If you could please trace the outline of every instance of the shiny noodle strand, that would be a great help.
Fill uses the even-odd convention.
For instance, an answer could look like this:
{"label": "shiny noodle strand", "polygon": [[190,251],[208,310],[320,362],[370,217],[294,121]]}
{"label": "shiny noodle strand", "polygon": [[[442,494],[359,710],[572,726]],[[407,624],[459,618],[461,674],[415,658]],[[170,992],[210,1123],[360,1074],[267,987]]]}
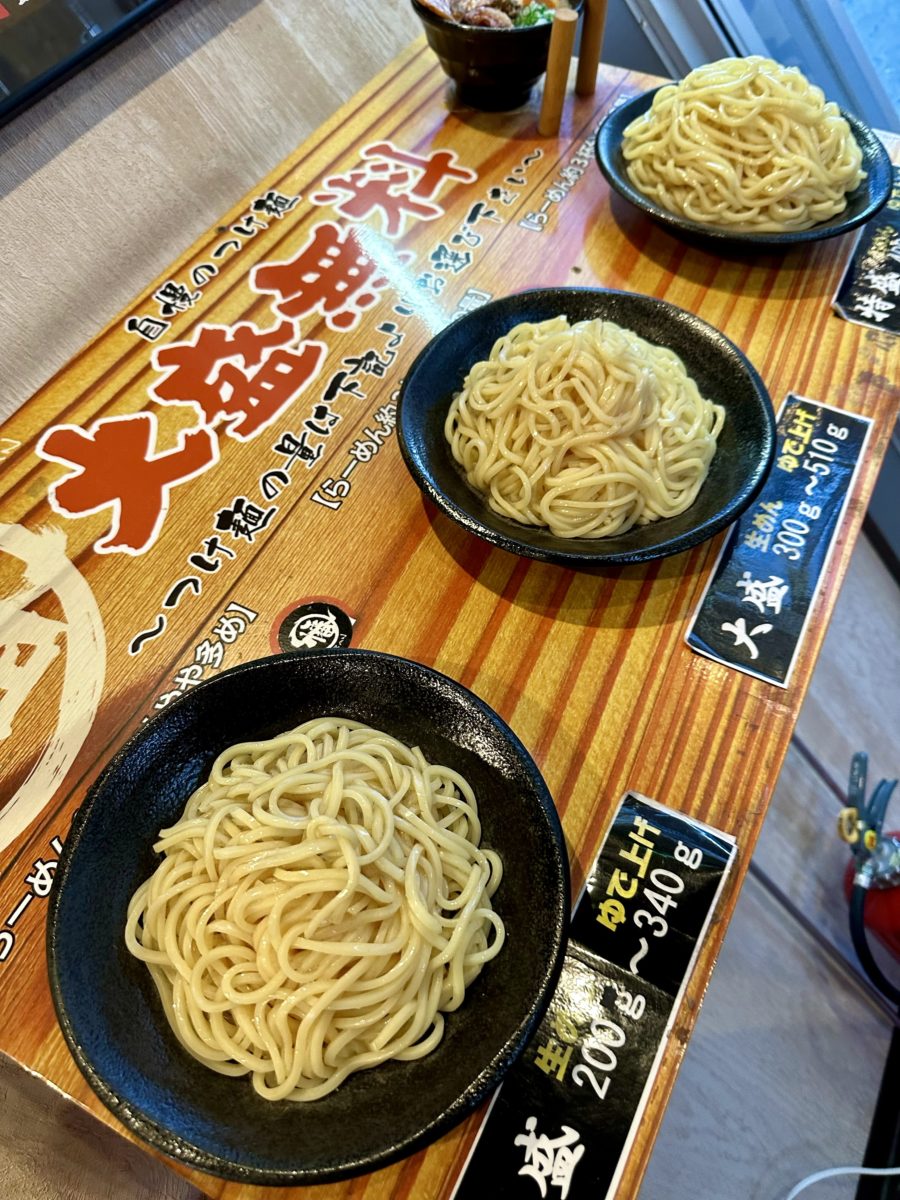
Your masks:
{"label": "shiny noodle strand", "polygon": [[445,435],[471,486],[484,495],[495,512],[527,525],[547,527],[558,538],[601,538],[683,512],[692,504],[705,478],[724,419],[724,409],[704,399],[677,355],[619,326],[599,319],[570,325],[564,315],[534,324],[522,322],[495,343],[489,358],[472,366],[446,417]]}
{"label": "shiny noodle strand", "polygon": [[256,1092],[268,1100],[312,1101],[328,1094],[353,1072],[393,1059],[419,1059],[439,1044],[443,1033],[443,1015],[461,1006],[467,988],[504,942],[504,926],[490,904],[503,872],[498,854],[478,847],[481,834],[475,795],[465,779],[384,733],[342,718],[322,717],[267,741],[242,743],[224,751],[173,827],[162,830],[154,848],[164,859],[129,902],[125,938],[129,951],[148,965],[175,1036],[193,1056],[223,1075],[251,1075]]}
{"label": "shiny noodle strand", "polygon": [[659,89],[649,109],[626,127],[621,148],[632,185],[670,212],[702,224],[759,232],[800,231],[832,218],[846,208],[846,195],[863,181],[862,153],[836,103],[826,101],[822,90],[809,82],[796,67],[787,68],[765,57],[726,58],[692,70],[681,82]]}

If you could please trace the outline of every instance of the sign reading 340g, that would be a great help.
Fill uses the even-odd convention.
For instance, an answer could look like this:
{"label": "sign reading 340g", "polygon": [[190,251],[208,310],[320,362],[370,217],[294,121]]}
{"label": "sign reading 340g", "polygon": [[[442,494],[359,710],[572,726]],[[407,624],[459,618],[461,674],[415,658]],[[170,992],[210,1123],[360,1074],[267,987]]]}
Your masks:
{"label": "sign reading 340g", "polygon": [[618,811],[571,920],[570,936],[588,950],[675,998],[682,986],[734,849],[731,838],[639,796],[630,795]]}
{"label": "sign reading 340g", "polygon": [[613,1196],[653,1083],[669,1029],[735,852],[733,838],[631,792],[624,797],[573,914],[569,942],[559,982],[542,1023],[497,1094],[454,1192],[454,1200],[481,1200],[489,1181],[497,1194],[517,1200],[602,1200]]}

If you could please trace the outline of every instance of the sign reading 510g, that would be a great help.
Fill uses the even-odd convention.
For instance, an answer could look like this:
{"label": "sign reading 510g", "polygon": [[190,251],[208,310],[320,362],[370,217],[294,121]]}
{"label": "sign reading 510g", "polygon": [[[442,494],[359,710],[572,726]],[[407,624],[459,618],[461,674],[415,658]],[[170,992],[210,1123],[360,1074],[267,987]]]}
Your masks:
{"label": "sign reading 510g", "polygon": [[871,426],[871,419],[790,394],[778,418],[776,461],[761,494],[733,526],[686,638],[695,651],[779,686],[787,687],[806,626],[843,514]]}

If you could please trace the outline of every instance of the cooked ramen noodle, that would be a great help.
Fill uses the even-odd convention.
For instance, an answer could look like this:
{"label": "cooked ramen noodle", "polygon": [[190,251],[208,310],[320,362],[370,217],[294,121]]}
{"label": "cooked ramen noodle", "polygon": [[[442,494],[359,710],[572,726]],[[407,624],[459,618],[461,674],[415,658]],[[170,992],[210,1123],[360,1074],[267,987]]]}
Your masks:
{"label": "cooked ramen noodle", "polygon": [[428,1054],[442,1040],[445,1013],[461,1006],[466,989],[503,944],[505,927],[490,903],[502,875],[498,854],[478,848],[481,834],[475,795],[465,779],[382,732],[341,718],[322,717],[267,741],[238,744],[222,753],[174,826],[162,830],[155,848],[164,860],[130,900],[126,930],[127,948],[148,965],[173,1032],[192,1055],[218,1073],[250,1076],[257,1093],[269,1100],[313,1101],[332,1091],[351,1073],[392,1059],[411,1060]]}
{"label": "cooked ramen noodle", "polygon": [[801,231],[840,214],[846,206],[846,196],[865,179],[860,148],[836,103],[826,102],[822,89],[811,84],[796,67],[787,68],[767,58],[753,56],[745,58],[728,58],[696,68],[679,83],[663,87],[655,94],[650,108],[625,128],[622,145],[628,176],[636,188],[670,212],[699,223],[760,232]]}
{"label": "cooked ramen noodle", "polygon": [[483,494],[494,511],[527,525],[548,527],[557,537],[602,538],[682,512],[692,504],[706,476],[724,418],[724,409],[703,398],[678,356],[609,321],[597,319],[570,325],[564,315],[534,324],[521,323],[496,342],[488,359],[473,365],[450,408],[444,432],[471,486]]}

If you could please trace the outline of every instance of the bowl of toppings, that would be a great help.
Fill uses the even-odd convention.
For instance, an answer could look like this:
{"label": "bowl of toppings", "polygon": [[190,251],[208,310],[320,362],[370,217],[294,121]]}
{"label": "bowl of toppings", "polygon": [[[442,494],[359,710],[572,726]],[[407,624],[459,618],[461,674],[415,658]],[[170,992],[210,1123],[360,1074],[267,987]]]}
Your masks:
{"label": "bowl of toppings", "polygon": [[654,297],[601,289],[551,288],[523,292],[489,302],[445,327],[421,352],[408,371],[400,392],[397,427],[401,452],[414,481],[439,510],[473,534],[513,553],[582,570],[674,555],[708,539],[734,521],[762,489],[775,455],[775,418],[766,388],[750,361],[722,333],[693,314]]}
{"label": "bowl of toppings", "polygon": [[[429,45],[437,56],[446,74],[456,83],[458,104],[480,109],[503,111],[518,107],[527,102],[532,89],[546,70],[552,20],[558,0],[410,0],[422,23]],[[572,0],[569,6],[578,12],[584,0]]]}
{"label": "bowl of toppings", "polygon": [[94,1091],[127,1128],[160,1151],[205,1172],[250,1184],[288,1186],[323,1183],[374,1169],[430,1143],[485,1098],[524,1048],[549,1003],[562,963],[570,904],[568,858],[555,806],[536,766],[509,726],[475,695],[446,676],[410,660],[361,649],[283,654],[234,667],[197,686],[139,729],[108,763],[75,818],[56,874],[48,912],[47,955],[52,996],[65,1040]]}
{"label": "bowl of toppings", "polygon": [[598,132],[595,149],[599,168],[614,190],[669,231],[698,240],[778,248],[835,236],[861,226],[888,201],[892,179],[890,158],[876,134],[864,123],[826,99],[822,90],[808,81],[799,70],[759,56],[723,59],[698,67],[679,82],[645,92],[609,112]]}

